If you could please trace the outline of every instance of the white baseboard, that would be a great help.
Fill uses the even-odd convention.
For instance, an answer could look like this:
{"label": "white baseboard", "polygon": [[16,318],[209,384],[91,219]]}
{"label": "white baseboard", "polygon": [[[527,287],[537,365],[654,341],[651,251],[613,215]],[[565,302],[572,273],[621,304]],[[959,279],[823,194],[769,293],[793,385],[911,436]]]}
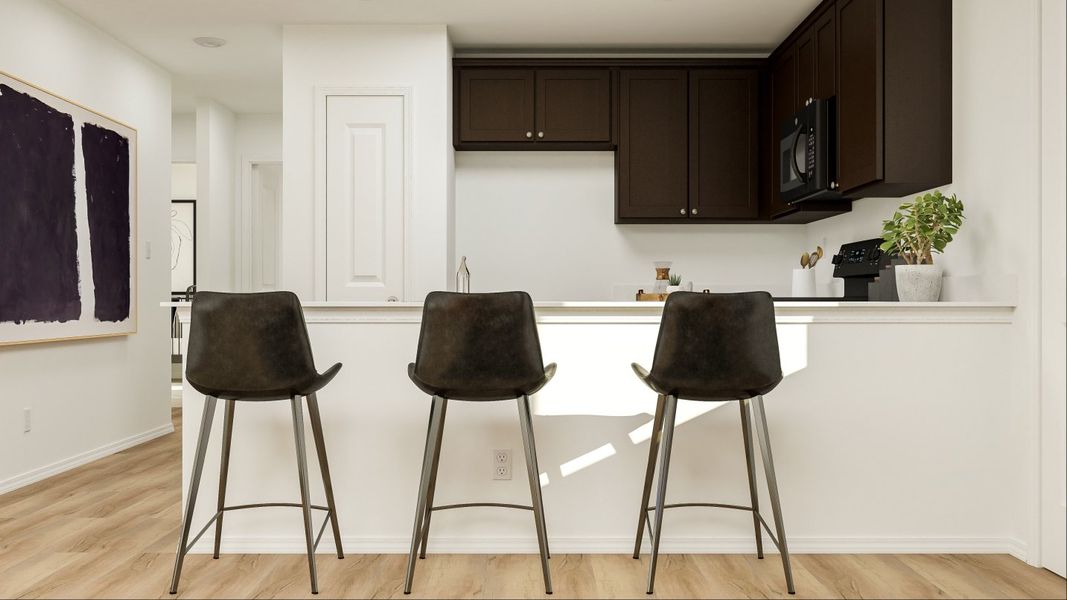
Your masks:
{"label": "white baseboard", "polygon": [[[1026,544],[1016,539],[1004,538],[806,538],[790,537],[789,542],[791,553],[800,554],[1009,554],[1025,562],[1027,554]],[[538,552],[535,538],[435,538],[431,536],[428,552],[451,554],[529,554]],[[664,539],[661,545],[662,553],[729,554],[755,553],[755,544],[751,537],[739,538],[708,538]],[[285,537],[244,537],[224,536],[221,549],[224,553],[247,554],[301,554],[306,551],[303,536]],[[633,548],[633,538],[550,538],[549,543],[554,554],[630,554]],[[343,537],[345,553],[360,554],[407,554],[411,539],[391,537]],[[191,551],[195,553],[212,552],[212,541],[204,539],[198,542]],[[333,547],[332,537],[324,536],[318,547],[318,553],[329,554]],[[765,538],[765,550],[774,553],[774,544]]]}
{"label": "white baseboard", "polygon": [[48,478],[124,450],[144,443],[159,437],[173,432],[174,428],[172,422],[149,430],[96,448],[4,480],[0,480],[0,495]]}

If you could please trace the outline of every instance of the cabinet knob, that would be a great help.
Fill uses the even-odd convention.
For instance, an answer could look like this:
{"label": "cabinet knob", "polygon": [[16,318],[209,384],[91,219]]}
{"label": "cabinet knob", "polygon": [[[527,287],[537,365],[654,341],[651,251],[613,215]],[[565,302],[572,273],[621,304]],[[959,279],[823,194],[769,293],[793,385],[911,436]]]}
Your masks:
{"label": "cabinet knob", "polygon": [[837,182],[831,182],[829,187],[831,188],[829,189],[838,189],[839,185]]}
{"label": "cabinet knob", "polygon": [[533,137],[533,135],[531,131],[527,131],[525,134],[525,137],[529,139]]}
{"label": "cabinet knob", "polygon": [[686,214],[686,210],[687,209],[683,208],[679,210],[681,215],[685,215]]}
{"label": "cabinet knob", "polygon": [[538,138],[542,138],[544,137],[544,133],[543,131],[539,131],[537,135]]}
{"label": "cabinet knob", "polygon": [[698,209],[694,208],[691,212],[692,215],[697,215],[698,213]]}

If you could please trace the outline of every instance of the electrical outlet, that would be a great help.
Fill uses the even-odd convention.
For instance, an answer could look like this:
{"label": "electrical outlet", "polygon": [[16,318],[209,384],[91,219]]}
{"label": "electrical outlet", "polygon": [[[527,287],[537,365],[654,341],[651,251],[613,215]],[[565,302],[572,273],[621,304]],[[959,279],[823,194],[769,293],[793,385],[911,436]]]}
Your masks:
{"label": "electrical outlet", "polygon": [[510,449],[496,449],[492,451],[492,479],[497,480],[508,480],[512,479],[512,461]]}
{"label": "electrical outlet", "polygon": [[24,433],[30,432],[32,427],[31,412],[31,408],[24,408]]}

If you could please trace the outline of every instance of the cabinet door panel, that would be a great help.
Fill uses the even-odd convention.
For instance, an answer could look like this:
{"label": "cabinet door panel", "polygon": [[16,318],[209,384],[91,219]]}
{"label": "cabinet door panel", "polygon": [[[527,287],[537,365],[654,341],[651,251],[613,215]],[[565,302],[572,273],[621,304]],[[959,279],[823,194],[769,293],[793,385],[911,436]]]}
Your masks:
{"label": "cabinet door panel", "polygon": [[608,142],[611,138],[611,127],[610,72],[606,69],[565,69],[549,70],[539,69],[536,73],[536,105],[537,140],[542,141],[583,142]]}
{"label": "cabinet door panel", "polygon": [[803,107],[809,98],[814,98],[816,93],[816,46],[813,31],[809,29],[798,41],[796,45],[797,81],[796,103],[795,107],[798,112]]}
{"label": "cabinet door panel", "polygon": [[758,133],[758,82],[756,70],[693,70],[690,77],[690,216],[697,218],[752,218],[758,215],[757,165]]}
{"label": "cabinet door panel", "polygon": [[834,10],[828,10],[818,19],[813,27],[815,79],[813,98],[826,99],[836,95],[836,23]]}
{"label": "cabinet door panel", "polygon": [[465,69],[460,71],[460,140],[466,142],[500,142],[533,141],[534,119],[534,71],[527,69]]}
{"label": "cabinet door panel", "polygon": [[777,57],[771,67],[771,121],[768,128],[770,135],[766,141],[771,149],[770,214],[777,214],[789,206],[781,199],[779,191],[780,181],[780,163],[778,150],[780,134],[780,130],[783,123],[795,114],[797,101],[796,86],[796,63],[794,49],[790,49]]}
{"label": "cabinet door panel", "polygon": [[686,70],[652,69],[626,69],[620,72],[620,135],[617,159],[617,218],[686,218],[688,194],[688,121],[687,74]]}
{"label": "cabinet door panel", "polygon": [[883,176],[883,77],[884,60],[883,39],[883,0],[840,0],[837,5],[837,39],[839,48],[837,109],[838,113],[838,174],[841,191],[845,193],[854,188],[880,180]]}

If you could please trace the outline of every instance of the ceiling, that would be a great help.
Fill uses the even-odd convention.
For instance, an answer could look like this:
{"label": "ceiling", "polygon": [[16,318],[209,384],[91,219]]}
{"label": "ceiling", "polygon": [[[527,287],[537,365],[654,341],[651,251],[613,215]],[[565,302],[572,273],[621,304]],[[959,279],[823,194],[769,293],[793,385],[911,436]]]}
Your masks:
{"label": "ceiling", "polygon": [[[193,112],[196,97],[214,98],[238,113],[277,113],[281,111],[281,25],[289,23],[377,23],[446,24],[457,51],[498,50],[601,52],[633,51],[734,52],[765,53],[774,48],[817,4],[816,0],[186,0],[58,0],[62,4],[174,74],[174,112]],[[229,42],[221,48],[209,49],[194,45],[192,38],[200,36],[222,37]]]}

